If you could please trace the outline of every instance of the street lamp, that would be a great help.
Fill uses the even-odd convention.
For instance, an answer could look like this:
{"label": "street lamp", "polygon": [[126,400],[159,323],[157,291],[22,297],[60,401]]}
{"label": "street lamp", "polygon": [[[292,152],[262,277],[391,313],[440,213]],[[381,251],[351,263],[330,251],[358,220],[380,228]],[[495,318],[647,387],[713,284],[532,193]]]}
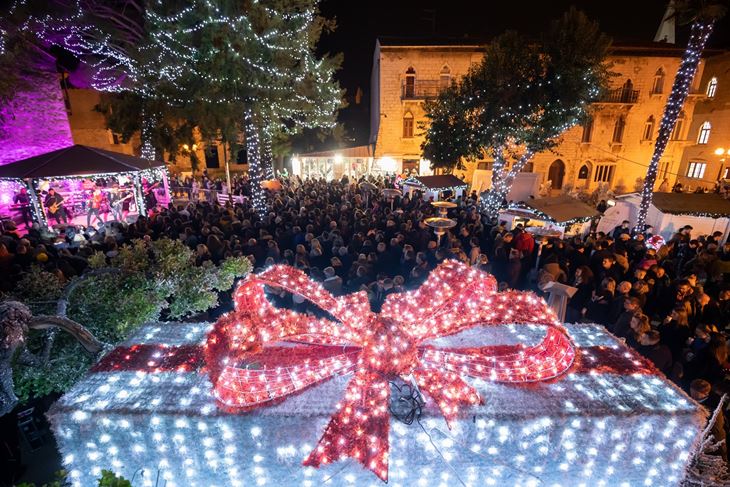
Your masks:
{"label": "street lamp", "polygon": [[727,174],[723,174],[726,170],[724,164],[726,160],[726,156],[730,156],[730,147],[727,150],[722,147],[715,148],[714,154],[720,157],[720,161],[721,165],[718,174],[718,181],[727,177]]}

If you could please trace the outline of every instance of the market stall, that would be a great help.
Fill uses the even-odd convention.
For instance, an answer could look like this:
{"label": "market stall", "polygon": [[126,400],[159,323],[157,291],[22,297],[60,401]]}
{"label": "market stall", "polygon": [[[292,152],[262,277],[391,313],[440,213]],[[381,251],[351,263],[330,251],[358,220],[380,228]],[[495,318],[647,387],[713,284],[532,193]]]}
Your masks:
{"label": "market stall", "polygon": [[0,166],[0,214],[21,224],[27,224],[29,219],[48,227],[57,224],[87,225],[112,219],[129,219],[145,213],[148,207],[156,204],[165,205],[169,200],[167,171],[164,163],[81,145],[74,145],[68,147]]}
{"label": "market stall", "polygon": [[468,184],[457,177],[453,175],[437,175],[435,176],[416,176],[406,179],[402,184],[404,194],[410,195],[415,191],[419,191],[423,194],[423,198],[427,200],[432,199],[436,201],[449,198],[457,198],[466,196]]}
{"label": "market stall", "polygon": [[566,195],[536,199],[512,204],[506,209],[500,211],[498,220],[507,222],[507,228],[511,229],[520,224],[526,227],[543,227],[547,230],[554,230],[563,236],[578,235],[585,235],[590,229],[591,220],[599,214],[597,210],[579,200]]}
{"label": "market stall", "polygon": [[[710,235],[716,231],[726,234],[730,231],[730,201],[719,194],[711,193],[698,194],[694,193],[672,193],[658,192],[653,194],[653,201],[647,212],[646,224],[653,227],[653,233],[659,235],[668,240],[681,228],[689,224],[692,228],[691,233],[693,237],[700,235]],[[636,223],[641,197],[637,194],[631,194],[615,198],[615,205],[607,210],[598,225],[597,230],[607,232],[611,231],[624,220],[629,220],[632,226]]]}

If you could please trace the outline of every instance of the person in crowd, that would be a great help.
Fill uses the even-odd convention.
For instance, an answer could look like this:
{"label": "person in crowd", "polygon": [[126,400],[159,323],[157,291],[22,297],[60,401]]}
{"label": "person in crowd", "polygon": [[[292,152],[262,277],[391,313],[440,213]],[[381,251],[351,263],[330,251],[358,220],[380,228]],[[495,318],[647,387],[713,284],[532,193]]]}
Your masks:
{"label": "person in crowd", "polygon": [[[690,385],[690,394],[693,399],[701,404],[706,409],[709,418],[717,408],[720,400],[712,390],[712,386],[708,381],[701,379],[694,379]],[[727,463],[727,454],[725,422],[724,412],[721,410],[718,414],[715,422],[712,426],[711,432],[715,442],[719,442],[720,446],[717,451],[712,454],[720,455]]]}
{"label": "person in crowd", "polygon": [[652,362],[655,367],[668,377],[671,377],[673,363],[672,354],[669,348],[665,345],[661,343],[661,336],[659,331],[651,329],[638,338],[640,346],[637,349],[639,353]]}

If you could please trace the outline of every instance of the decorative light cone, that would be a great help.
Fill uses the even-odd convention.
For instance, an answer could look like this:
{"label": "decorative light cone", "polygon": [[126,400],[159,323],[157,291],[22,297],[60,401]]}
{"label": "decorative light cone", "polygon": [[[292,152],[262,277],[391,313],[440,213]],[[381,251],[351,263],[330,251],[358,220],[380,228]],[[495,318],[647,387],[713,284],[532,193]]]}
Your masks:
{"label": "decorative light cone", "polygon": [[445,201],[435,201],[430,204],[439,209],[439,217],[446,218],[449,209],[452,209],[457,207],[456,203]]}
{"label": "decorative light cone", "polygon": [[434,233],[438,236],[438,245],[440,246],[441,237],[445,234],[447,230],[456,226],[456,221],[448,218],[440,217],[431,217],[424,220],[426,224],[434,229]]}

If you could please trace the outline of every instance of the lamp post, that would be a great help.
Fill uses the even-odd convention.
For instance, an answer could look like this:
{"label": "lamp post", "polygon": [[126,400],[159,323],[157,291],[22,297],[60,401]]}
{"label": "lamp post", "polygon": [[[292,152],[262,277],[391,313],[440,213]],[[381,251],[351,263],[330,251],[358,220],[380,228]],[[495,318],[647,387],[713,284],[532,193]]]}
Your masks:
{"label": "lamp post", "polygon": [[714,152],[714,154],[720,157],[720,161],[721,165],[719,170],[717,180],[725,179],[723,172],[724,172],[725,166],[726,156],[730,156],[730,147],[727,150],[722,147],[718,147]]}

